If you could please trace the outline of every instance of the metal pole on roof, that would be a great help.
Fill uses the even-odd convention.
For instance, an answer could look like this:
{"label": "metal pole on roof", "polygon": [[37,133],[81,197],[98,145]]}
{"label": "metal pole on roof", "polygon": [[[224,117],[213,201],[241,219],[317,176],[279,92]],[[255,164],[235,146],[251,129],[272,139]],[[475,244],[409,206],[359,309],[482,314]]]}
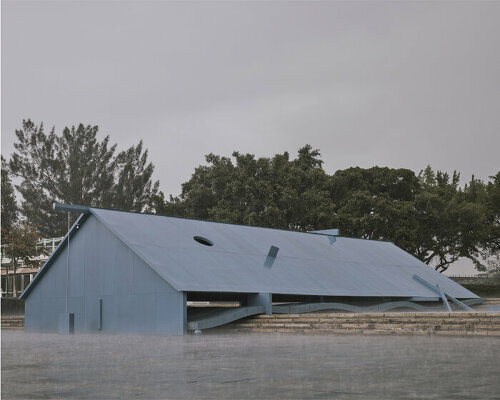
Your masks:
{"label": "metal pole on roof", "polygon": [[68,234],[67,253],[67,257],[66,278],[66,288],[65,307],[65,312],[68,313],[68,296],[69,276],[69,266],[70,246],[70,213],[68,210],[67,214]]}

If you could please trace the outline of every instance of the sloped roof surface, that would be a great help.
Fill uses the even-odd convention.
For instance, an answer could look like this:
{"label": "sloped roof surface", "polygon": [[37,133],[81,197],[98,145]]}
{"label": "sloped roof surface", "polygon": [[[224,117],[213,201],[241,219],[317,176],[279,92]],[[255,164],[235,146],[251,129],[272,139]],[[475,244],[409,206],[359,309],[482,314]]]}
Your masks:
{"label": "sloped roof surface", "polygon": [[[414,280],[412,275],[417,274],[433,285],[438,284],[446,293],[459,298],[478,298],[475,295],[391,243],[386,242],[337,237],[319,234],[295,232],[150,215],[99,209],[89,209],[92,213],[162,277],[179,291],[244,292],[344,296],[373,296],[402,297],[411,296],[436,297],[434,293]],[[266,261],[270,246],[278,247],[279,251],[271,266]],[[194,240],[193,236],[200,236],[208,239],[215,245],[207,247]]]}

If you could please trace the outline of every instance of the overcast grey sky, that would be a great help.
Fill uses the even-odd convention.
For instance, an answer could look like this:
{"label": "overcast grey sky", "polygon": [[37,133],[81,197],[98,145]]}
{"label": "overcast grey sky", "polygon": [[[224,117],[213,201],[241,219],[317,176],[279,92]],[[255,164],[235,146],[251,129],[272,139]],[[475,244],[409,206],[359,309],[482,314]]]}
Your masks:
{"label": "overcast grey sky", "polygon": [[446,171],[458,169],[467,180],[473,174],[484,179],[500,170],[499,156],[500,140],[500,2],[385,3],[339,2],[150,2],[2,1],[2,155],[13,152],[14,132],[26,117],[61,131],[64,126],[81,123],[96,125],[123,149],[143,139],[164,193],[179,194],[181,183],[187,180],[208,152],[229,155],[235,150],[266,156],[285,151],[293,153],[307,142],[321,150],[327,173],[353,166],[370,167],[374,165],[409,168],[417,172],[428,164]]}
{"label": "overcast grey sky", "polygon": [[486,178],[500,169],[498,153],[500,146],[500,3],[456,2],[437,3],[327,2],[148,2],[2,1],[2,154],[8,155],[13,151],[14,131],[25,117],[60,130],[65,126],[80,123],[99,125],[102,134],[109,134],[122,150],[143,138],[165,193],[179,194],[180,186],[209,152],[228,155],[234,150],[268,156],[287,150],[293,154],[306,142],[321,150],[327,172],[358,165],[362,167],[380,166],[403,167],[418,171],[429,164],[436,168]]}

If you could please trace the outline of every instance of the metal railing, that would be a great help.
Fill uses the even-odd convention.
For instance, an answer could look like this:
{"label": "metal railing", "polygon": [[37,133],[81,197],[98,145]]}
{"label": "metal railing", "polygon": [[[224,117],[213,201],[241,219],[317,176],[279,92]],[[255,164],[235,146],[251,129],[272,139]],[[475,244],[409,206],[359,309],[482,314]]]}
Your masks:
{"label": "metal railing", "polygon": [[[55,238],[42,239],[37,242],[37,248],[40,248],[40,255],[33,258],[41,263],[45,262],[54,251],[60,243],[63,237],[59,237]],[[4,256],[4,249],[10,246],[7,244],[2,244],[1,247],[1,263],[3,268],[4,264],[10,264],[11,262],[10,258]],[[17,266],[19,268],[25,265],[21,264]],[[45,249],[45,252],[41,251]]]}

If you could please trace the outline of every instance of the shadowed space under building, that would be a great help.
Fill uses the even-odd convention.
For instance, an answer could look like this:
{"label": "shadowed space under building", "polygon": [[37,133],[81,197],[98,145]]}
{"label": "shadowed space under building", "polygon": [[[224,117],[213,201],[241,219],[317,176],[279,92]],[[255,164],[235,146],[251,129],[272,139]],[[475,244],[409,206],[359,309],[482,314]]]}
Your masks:
{"label": "shadowed space under building", "polygon": [[[135,333],[183,335],[188,329],[205,329],[221,325],[251,315],[259,314],[311,312],[332,309],[354,311],[372,310],[384,311],[400,307],[421,309],[438,305],[445,310],[451,310],[449,300],[462,307],[482,300],[474,294],[391,243],[386,242],[339,237],[337,231],[296,232],[75,206],[61,206],[61,208],[82,213],[58,247],[22,295],[25,300],[25,327],[26,331],[57,332],[63,325],[76,332]],[[238,306],[230,308],[199,308],[187,307],[194,301],[219,302],[228,300]]]}

